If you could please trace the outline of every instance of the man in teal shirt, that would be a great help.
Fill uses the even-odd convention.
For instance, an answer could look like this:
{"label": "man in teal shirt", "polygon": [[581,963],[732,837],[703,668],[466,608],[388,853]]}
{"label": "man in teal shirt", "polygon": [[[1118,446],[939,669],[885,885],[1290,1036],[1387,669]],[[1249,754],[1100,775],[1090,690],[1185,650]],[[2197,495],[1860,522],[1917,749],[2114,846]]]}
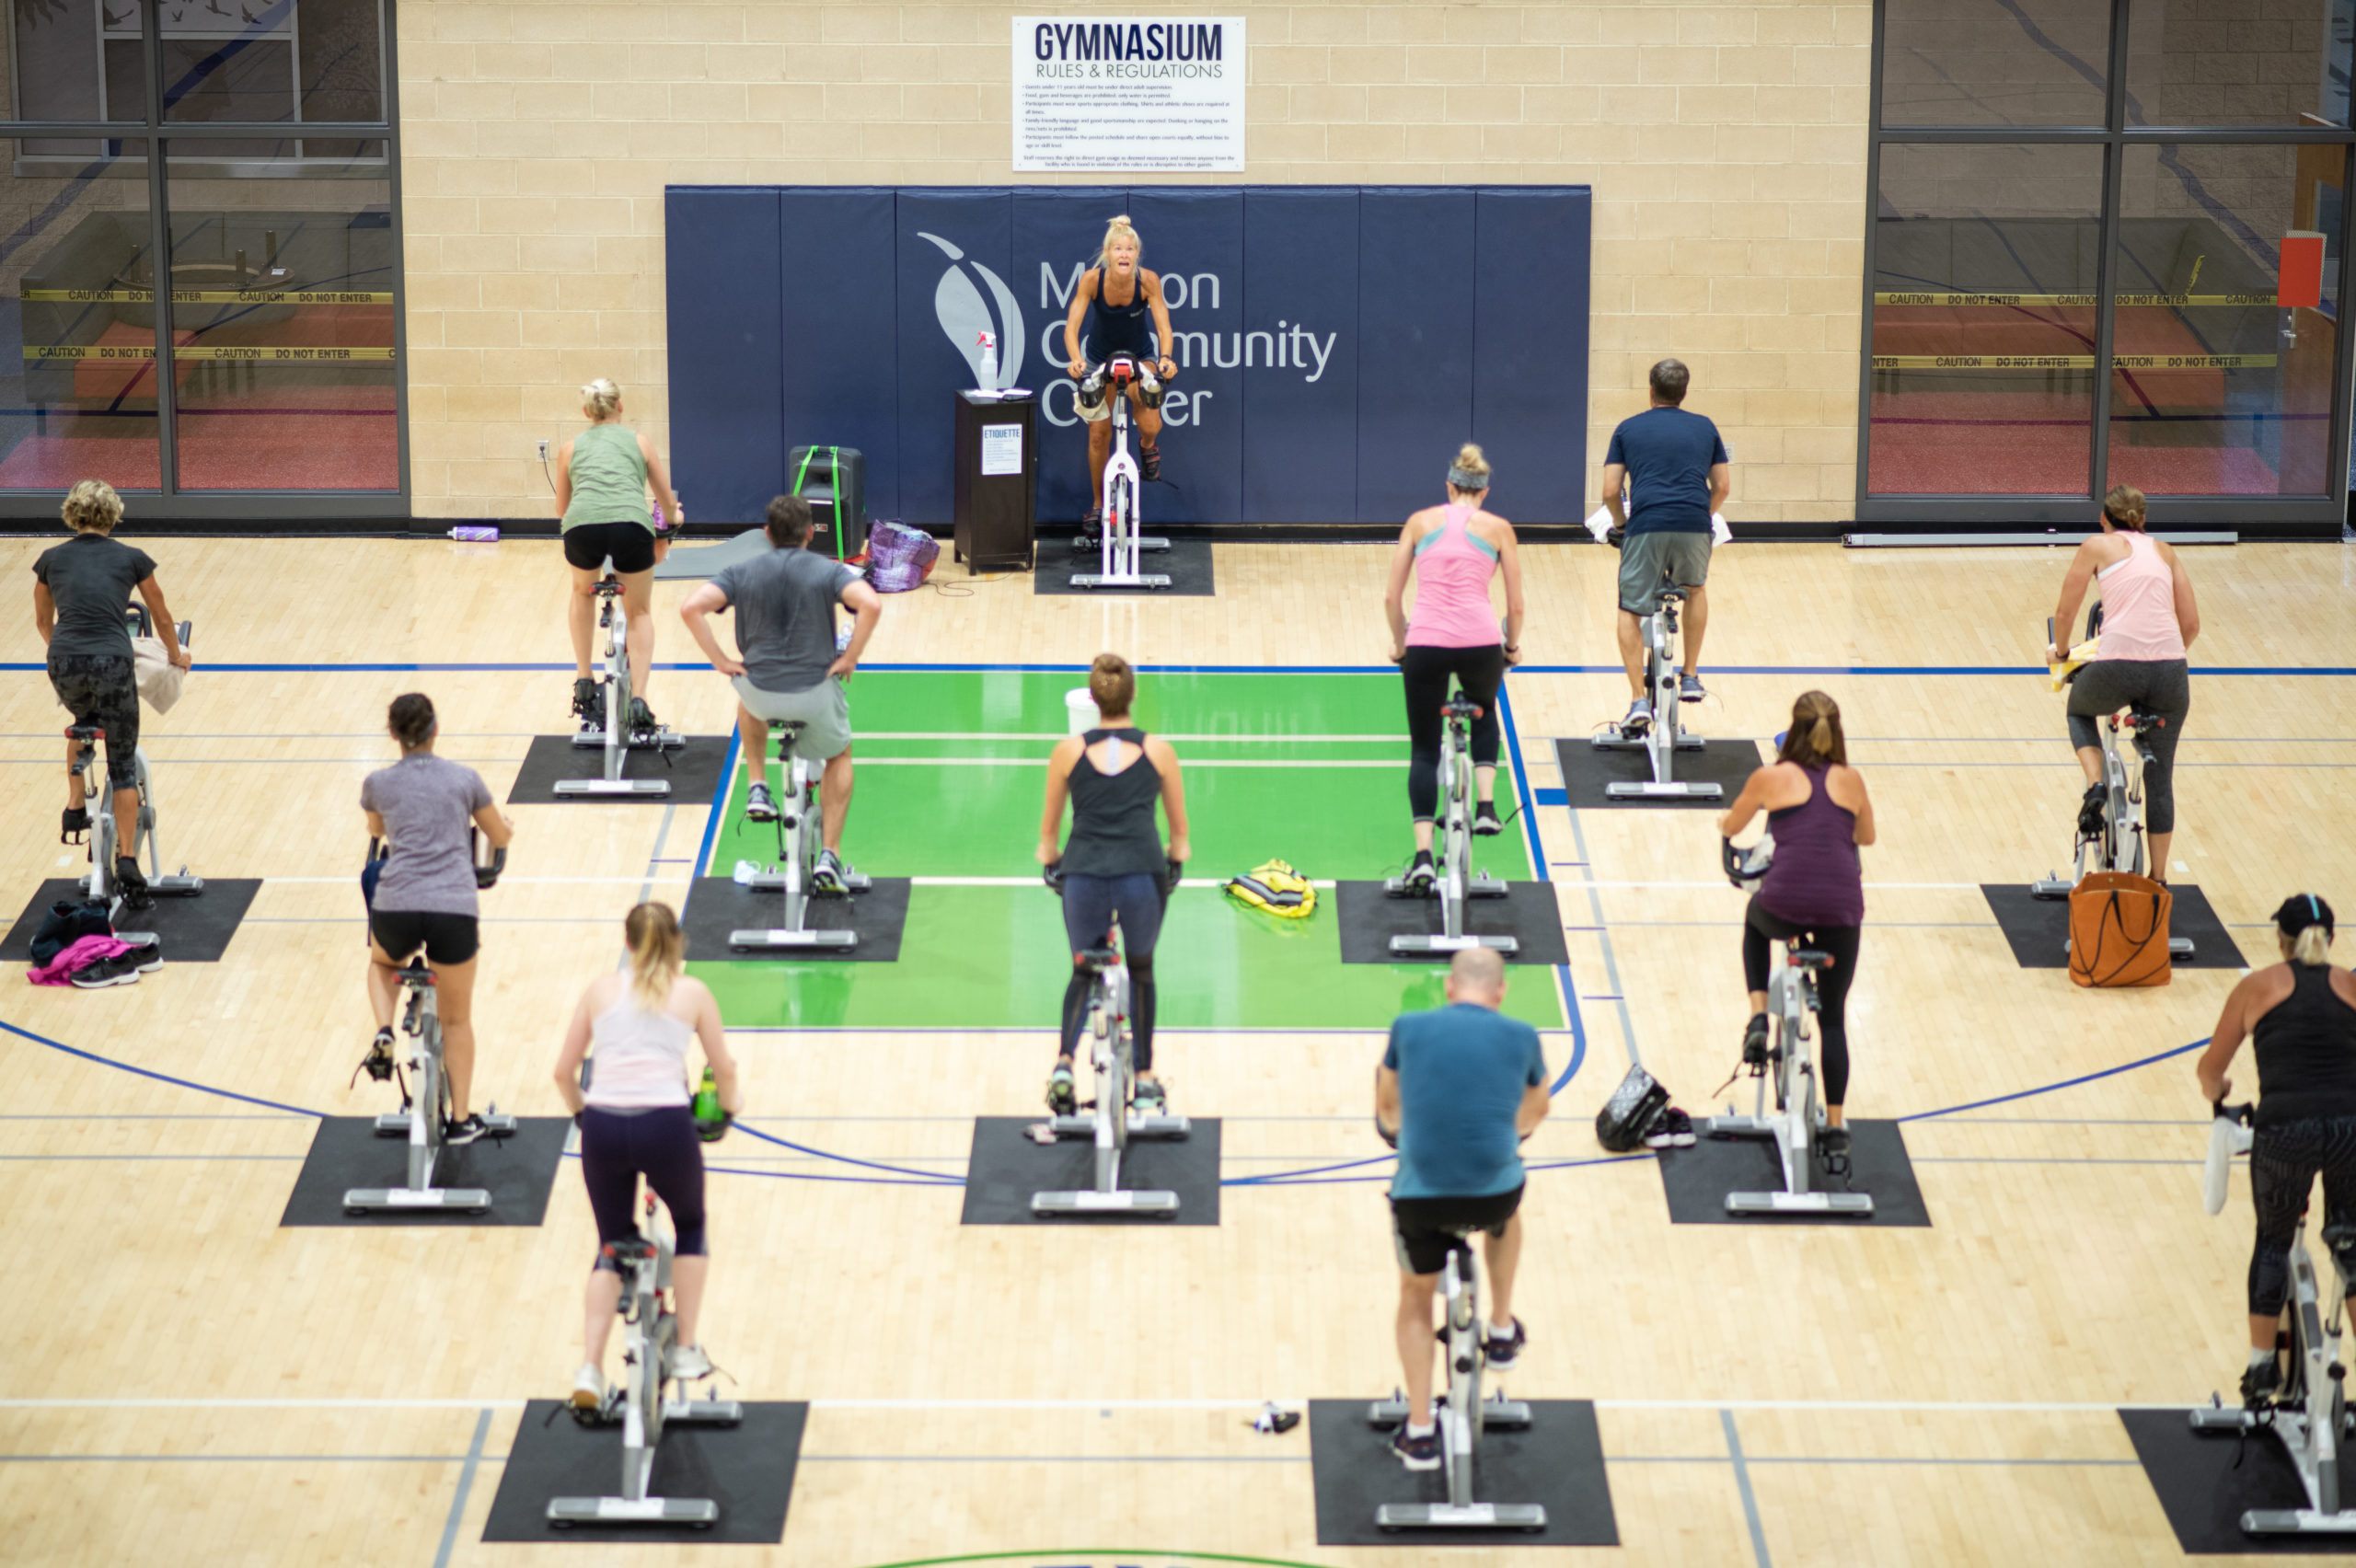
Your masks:
{"label": "man in teal shirt", "polygon": [[1548,1113],[1549,1096],[1542,1048],[1534,1028],[1496,1011],[1507,989],[1503,960],[1493,949],[1474,948],[1456,953],[1444,990],[1449,1006],[1396,1019],[1377,1079],[1376,1114],[1379,1126],[1400,1150],[1391,1197],[1402,1284],[1395,1334],[1405,1374],[1410,1415],[1392,1440],[1392,1449],[1411,1471],[1435,1470],[1442,1463],[1432,1410],[1435,1352],[1434,1298],[1447,1255],[1460,1236],[1481,1230],[1491,1299],[1483,1338],[1490,1371],[1510,1372],[1528,1336],[1510,1313],[1511,1295],[1523,1234],[1518,1213],[1525,1179],[1518,1147]]}

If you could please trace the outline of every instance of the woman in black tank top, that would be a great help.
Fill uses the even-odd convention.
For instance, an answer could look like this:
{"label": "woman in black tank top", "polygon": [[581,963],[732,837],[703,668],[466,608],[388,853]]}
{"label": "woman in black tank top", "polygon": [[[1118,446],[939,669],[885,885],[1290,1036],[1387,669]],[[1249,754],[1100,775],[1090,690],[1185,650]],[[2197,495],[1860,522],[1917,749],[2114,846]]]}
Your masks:
{"label": "woman in black tank top", "polygon": [[2258,1084],[2250,1168],[2257,1233],[2248,1277],[2249,1361],[2241,1384],[2246,1402],[2256,1402],[2280,1387],[2281,1372],[2274,1343],[2288,1288],[2288,1252],[2318,1174],[2325,1187],[2325,1225],[2356,1218],[2356,974],[2332,968],[2327,958],[2335,920],[2329,905],[2313,894],[2298,894],[2277,910],[2278,941],[2286,962],[2254,971],[2233,990],[2197,1069],[2201,1090],[2212,1104],[2222,1105],[2233,1088],[2225,1073],[2246,1035],[2253,1042]]}
{"label": "woman in black tank top", "polygon": [[[1072,1064],[1086,1009],[1091,976],[1079,966],[1081,953],[1107,943],[1116,917],[1130,981],[1137,1104],[1150,1113],[1162,1108],[1165,1093],[1151,1070],[1156,995],[1153,959],[1163,907],[1188,855],[1187,824],[1178,760],[1167,742],[1148,736],[1130,722],[1136,676],[1118,655],[1103,654],[1092,665],[1088,687],[1101,715],[1100,726],[1058,744],[1048,763],[1045,809],[1036,857],[1044,867],[1060,867],[1063,913],[1075,963],[1062,1006],[1059,1054],[1047,1088],[1050,1107],[1059,1115],[1077,1110]],[[1167,816],[1171,835],[1166,851],[1153,817],[1157,800]],[[1058,849],[1067,798],[1073,816],[1069,840]]]}
{"label": "woman in black tank top", "polygon": [[[1073,292],[1065,329],[1068,372],[1076,383],[1090,374],[1091,357],[1101,365],[1117,352],[1127,352],[1143,367],[1150,365],[1164,385],[1176,375],[1172,325],[1159,274],[1140,267],[1141,240],[1126,214],[1111,219],[1094,267],[1083,273]],[[1100,521],[1104,471],[1113,444],[1110,399],[1078,410],[1089,425],[1091,477],[1090,501],[1082,529],[1091,533]],[[1162,425],[1158,395],[1150,405],[1134,384],[1129,391],[1139,440],[1138,458],[1141,478],[1150,481],[1160,478],[1159,437]],[[1153,342],[1146,339],[1149,315]],[[1089,329],[1084,352],[1081,333]]]}

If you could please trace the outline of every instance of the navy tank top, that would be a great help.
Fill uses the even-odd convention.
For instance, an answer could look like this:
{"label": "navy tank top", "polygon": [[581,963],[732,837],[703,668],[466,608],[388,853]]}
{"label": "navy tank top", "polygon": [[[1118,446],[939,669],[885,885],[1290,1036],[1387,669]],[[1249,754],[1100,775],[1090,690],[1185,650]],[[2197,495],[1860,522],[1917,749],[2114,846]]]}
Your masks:
{"label": "navy tank top", "polygon": [[1864,910],[1861,870],[1854,838],[1855,814],[1831,800],[1824,786],[1828,768],[1804,768],[1810,784],[1810,796],[1805,803],[1769,812],[1770,826],[1775,839],[1775,854],[1757,895],[1763,908],[1790,926],[1861,926]]}
{"label": "navy tank top", "polygon": [[1130,300],[1115,306],[1105,297],[1110,277],[1103,268],[1095,270],[1098,289],[1083,328],[1088,351],[1097,363],[1104,363],[1116,353],[1126,352],[1140,359],[1151,354],[1149,311],[1141,268],[1133,282]]}
{"label": "navy tank top", "polygon": [[2255,1125],[2267,1126],[2312,1118],[2356,1116],[2356,1010],[2332,989],[2329,967],[2292,964],[2292,993],[2258,1019],[2251,1032],[2258,1075],[2259,1097],[2254,1118]]}
{"label": "navy tank top", "polygon": [[[1152,760],[1142,754],[1145,733],[1138,728],[1114,730],[1091,729],[1083,735],[1083,752],[1068,778],[1072,805],[1072,828],[1062,857],[1065,874],[1103,877],[1161,873],[1167,860],[1153,811],[1162,784]],[[1108,738],[1117,738],[1138,747],[1141,755],[1120,771],[1110,775],[1098,771],[1086,749]]]}

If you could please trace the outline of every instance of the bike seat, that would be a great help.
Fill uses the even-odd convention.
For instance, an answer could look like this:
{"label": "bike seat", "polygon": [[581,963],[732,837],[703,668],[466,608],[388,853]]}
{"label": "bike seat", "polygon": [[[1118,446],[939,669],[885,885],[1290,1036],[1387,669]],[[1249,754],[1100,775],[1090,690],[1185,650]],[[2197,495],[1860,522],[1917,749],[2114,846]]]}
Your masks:
{"label": "bike seat", "polygon": [[102,728],[96,726],[72,726],[65,729],[64,735],[70,740],[84,742],[94,742],[104,736]]}
{"label": "bike seat", "polygon": [[780,732],[797,735],[806,727],[806,721],[796,719],[772,719],[767,721],[770,732]]}
{"label": "bike seat", "polygon": [[1484,711],[1484,708],[1461,696],[1449,698],[1443,706],[1443,716],[1449,719],[1476,720],[1482,717]]}
{"label": "bike seat", "polygon": [[654,1242],[641,1235],[605,1244],[601,1250],[604,1255],[621,1264],[627,1265],[653,1259],[657,1255],[658,1250]]}
{"label": "bike seat", "polygon": [[2165,717],[2157,713],[2130,709],[2126,714],[2125,722],[2139,732],[2165,728]]}
{"label": "bike seat", "polygon": [[402,985],[409,987],[429,989],[433,988],[436,983],[433,975],[422,960],[415,960],[399,971],[399,980]]}
{"label": "bike seat", "polygon": [[2343,1272],[2346,1272],[2346,1261],[2356,1255],[2356,1220],[2343,1219],[2327,1224],[2321,1230],[2320,1239],[2327,1249],[2338,1258],[2343,1260]]}
{"label": "bike seat", "polygon": [[622,592],[622,586],[613,573],[607,572],[595,586],[595,593],[601,597],[610,597],[618,595]]}
{"label": "bike seat", "polygon": [[1795,950],[1789,953],[1789,963],[1794,968],[1811,971],[1826,969],[1833,965],[1834,960],[1832,955],[1821,951]]}
{"label": "bike seat", "polygon": [[1681,603],[1687,598],[1687,589],[1673,586],[1660,589],[1658,596],[1663,605]]}
{"label": "bike seat", "polygon": [[1122,961],[1118,951],[1109,947],[1087,949],[1076,956],[1076,966],[1090,974],[1100,974],[1119,965]]}

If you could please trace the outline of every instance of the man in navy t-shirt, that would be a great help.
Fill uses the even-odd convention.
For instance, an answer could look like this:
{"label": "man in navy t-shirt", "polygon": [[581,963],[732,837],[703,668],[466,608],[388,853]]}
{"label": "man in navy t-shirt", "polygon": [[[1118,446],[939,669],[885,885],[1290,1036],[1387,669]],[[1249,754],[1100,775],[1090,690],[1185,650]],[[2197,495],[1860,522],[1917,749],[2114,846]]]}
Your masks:
{"label": "man in navy t-shirt", "polygon": [[[1707,621],[1706,576],[1712,547],[1712,516],[1723,504],[1730,490],[1728,455],[1711,420],[1681,409],[1691,374],[1681,362],[1669,358],[1651,367],[1649,410],[1621,422],[1611,436],[1602,477],[1602,505],[1625,529],[1619,576],[1618,644],[1634,698],[1622,732],[1631,739],[1648,732],[1654,714],[1644,680],[1640,617],[1657,609],[1664,573],[1687,593],[1681,625],[1683,663],[1680,699],[1698,703],[1705,694],[1697,675],[1698,659]],[[1621,494],[1623,478],[1629,491],[1624,510]]]}
{"label": "man in navy t-shirt", "polygon": [[1518,1144],[1546,1116],[1549,1103],[1545,1062],[1535,1029],[1496,1011],[1507,991],[1503,960],[1493,949],[1474,948],[1455,954],[1445,987],[1449,1007],[1396,1019],[1377,1079],[1377,1124],[1400,1151],[1391,1195],[1402,1287],[1395,1332],[1404,1367],[1409,1412],[1392,1448],[1410,1470],[1429,1470],[1442,1464],[1432,1408],[1435,1350],[1434,1296],[1448,1254],[1461,1235],[1482,1230],[1490,1296],[1488,1322],[1482,1329],[1489,1370],[1510,1372],[1528,1337],[1511,1314],[1511,1297],[1523,1231],[1517,1214],[1525,1182]]}

